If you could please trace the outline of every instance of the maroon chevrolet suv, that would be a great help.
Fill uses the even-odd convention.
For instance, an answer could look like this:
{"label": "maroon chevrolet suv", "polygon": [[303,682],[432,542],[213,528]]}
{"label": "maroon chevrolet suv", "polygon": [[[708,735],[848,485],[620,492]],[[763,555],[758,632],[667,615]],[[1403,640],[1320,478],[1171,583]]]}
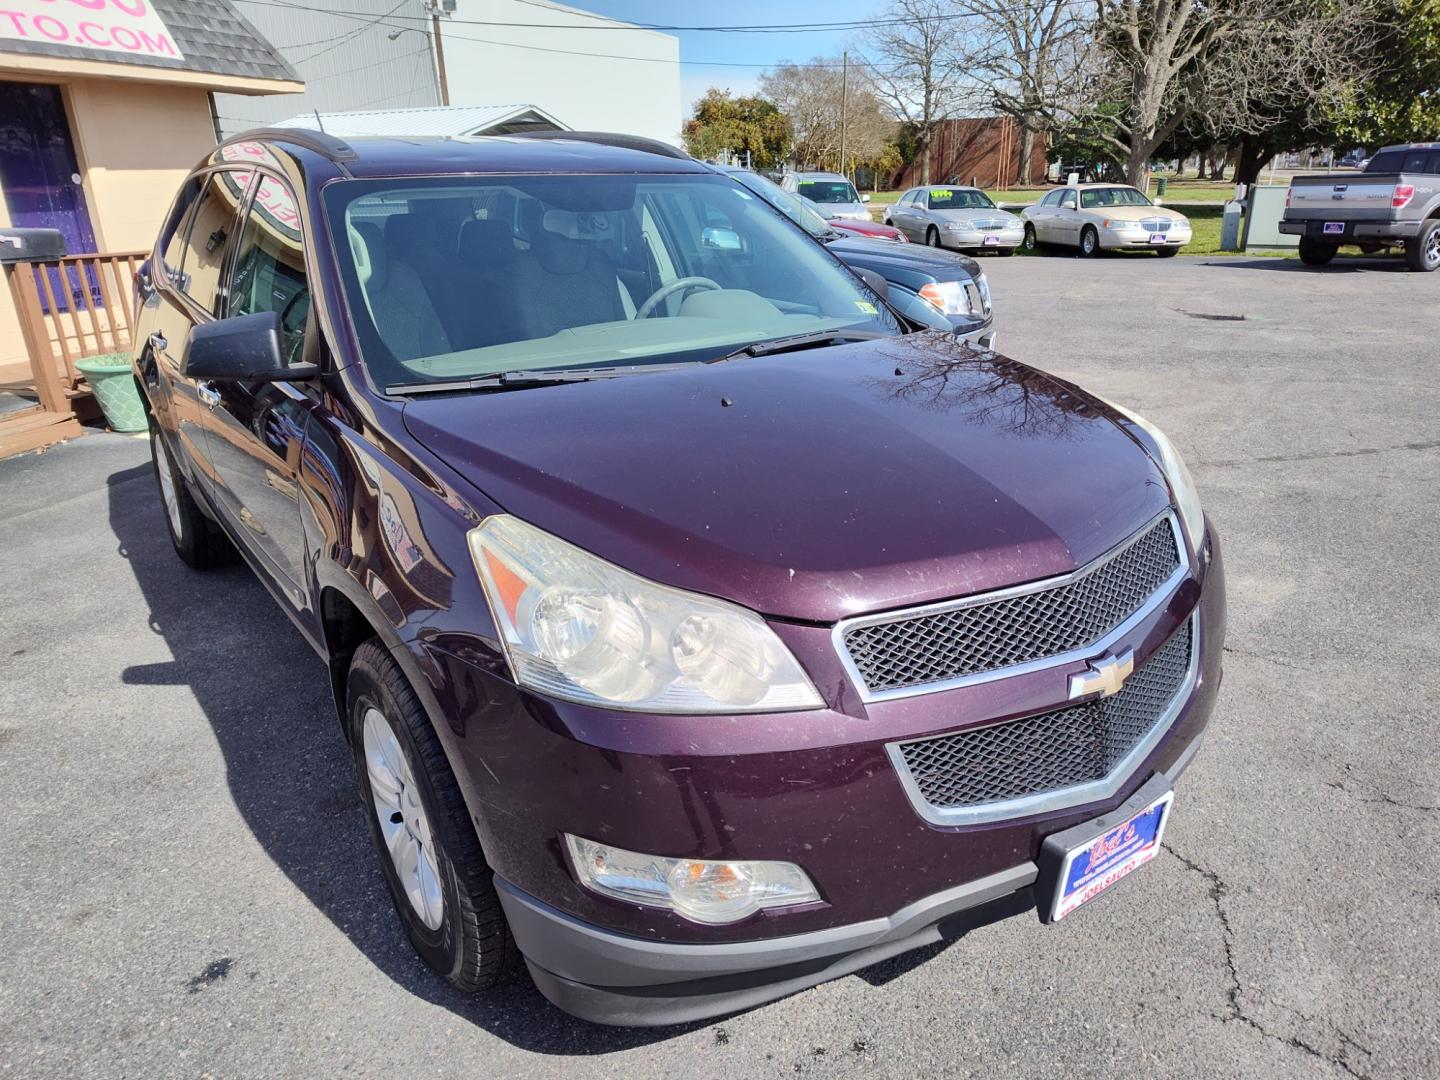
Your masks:
{"label": "maroon chevrolet suv", "polygon": [[268,129],[225,142],[187,178],[136,285],[140,324],[134,370],[147,402],[159,497],[178,555],[196,570],[243,557],[325,663],[382,871],[404,930],[426,964],[460,989],[485,989],[525,963],[541,991],[564,1010],[604,1023],[652,1025],[712,1016],[770,1000],[1005,915],[1035,908],[1043,923],[1061,919],[1155,856],[1172,807],[1172,786],[1199,746],[1220,681],[1225,612],[1220,550],[1176,449],[1154,426],[1071,385],[936,330],[743,186],[665,145],[610,135],[342,141],[316,132]]}

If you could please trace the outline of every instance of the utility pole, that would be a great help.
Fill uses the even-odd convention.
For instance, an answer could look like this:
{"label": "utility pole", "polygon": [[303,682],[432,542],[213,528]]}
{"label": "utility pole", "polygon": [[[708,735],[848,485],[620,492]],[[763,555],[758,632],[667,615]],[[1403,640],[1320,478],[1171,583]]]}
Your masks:
{"label": "utility pole", "polygon": [[[441,0],[428,0],[427,6],[432,18],[432,34],[441,104],[446,107],[450,104],[441,30],[440,16],[441,12]],[[453,0],[445,6],[447,11],[453,11],[455,6]]]}
{"label": "utility pole", "polygon": [[848,100],[848,50],[842,54],[842,94],[840,132],[840,173],[848,177],[848,171],[846,167],[846,147]]}

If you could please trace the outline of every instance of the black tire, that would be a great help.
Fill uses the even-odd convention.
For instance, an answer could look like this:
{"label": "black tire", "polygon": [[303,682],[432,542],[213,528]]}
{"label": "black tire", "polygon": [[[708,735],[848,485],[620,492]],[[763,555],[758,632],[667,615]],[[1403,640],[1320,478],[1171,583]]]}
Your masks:
{"label": "black tire", "polygon": [[1012,257],[1015,253],[1016,249],[1012,247],[994,249],[995,253],[1000,257]]}
{"label": "black tire", "polygon": [[1164,258],[1175,257],[1179,252],[1179,247],[1167,247],[1165,248],[1156,249],[1157,256]]}
{"label": "black tire", "polygon": [[[235,562],[237,552],[219,526],[204,514],[189,491],[185,480],[175,463],[159,427],[151,416],[149,427],[152,461],[166,526],[176,553],[185,564],[198,571]],[[166,477],[175,501],[173,509],[167,502]]]}
{"label": "black tire", "polygon": [[1314,266],[1322,266],[1328,264],[1335,256],[1338,251],[1339,245],[1335,243],[1318,240],[1305,236],[1300,238],[1299,245],[1299,253],[1301,260],[1305,265]]}
{"label": "black tire", "polygon": [[1440,267],[1440,218],[1425,221],[1414,240],[1407,241],[1405,249],[1405,257],[1408,268],[1416,272],[1433,272]]}
{"label": "black tire", "polygon": [[1034,226],[1027,222],[1024,228],[1024,234],[1021,245],[1022,249],[1027,252],[1035,252],[1039,245],[1038,240]]}
{"label": "black tire", "polygon": [[[460,790],[429,719],[398,663],[377,639],[371,639],[355,650],[347,681],[347,714],[361,802],[391,898],[409,940],[422,961],[453,986],[465,992],[483,991],[514,976],[522,963],[493,884],[493,872],[484,858]],[[364,732],[365,717],[377,709],[398,743],[414,782],[439,873],[443,911],[438,928],[430,928],[409,900],[384,840],[370,779]]]}
{"label": "black tire", "polygon": [[1092,226],[1086,225],[1082,229],[1079,240],[1079,253],[1082,258],[1096,258],[1100,253],[1100,248],[1097,230]]}
{"label": "black tire", "polygon": [[927,230],[925,236],[925,242],[927,246],[938,248],[942,246],[939,232],[934,226],[930,226]]}

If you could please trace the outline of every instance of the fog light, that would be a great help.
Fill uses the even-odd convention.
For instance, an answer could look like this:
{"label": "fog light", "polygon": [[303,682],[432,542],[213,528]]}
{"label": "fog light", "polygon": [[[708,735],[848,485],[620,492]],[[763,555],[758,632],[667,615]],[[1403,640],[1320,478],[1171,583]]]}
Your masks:
{"label": "fog light", "polygon": [[566,840],[577,876],[583,885],[600,894],[641,905],[667,909],[698,923],[720,924],[738,921],[764,908],[810,903],[821,899],[803,870],[791,863],[772,861],[717,861],[667,858],[633,852],[566,834]]}

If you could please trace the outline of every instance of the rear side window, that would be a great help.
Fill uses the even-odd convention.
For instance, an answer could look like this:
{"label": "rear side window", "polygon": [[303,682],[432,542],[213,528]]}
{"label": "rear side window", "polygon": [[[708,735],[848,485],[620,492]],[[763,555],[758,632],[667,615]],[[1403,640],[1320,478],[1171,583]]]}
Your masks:
{"label": "rear side window", "polygon": [[175,285],[200,307],[217,315],[221,268],[229,238],[235,226],[237,212],[252,175],[249,171],[222,170],[209,175],[198,198],[180,254],[179,277],[172,279]]}
{"label": "rear side window", "polygon": [[301,361],[310,306],[310,296],[299,217],[294,196],[283,182],[265,175],[261,181],[242,228],[228,294],[230,316],[272,311],[279,314],[283,333],[282,348],[288,363]]}
{"label": "rear side window", "polygon": [[1432,174],[1440,173],[1440,151],[1425,149],[1397,149],[1376,154],[1366,169],[1366,173],[1397,173],[1402,172]]}

